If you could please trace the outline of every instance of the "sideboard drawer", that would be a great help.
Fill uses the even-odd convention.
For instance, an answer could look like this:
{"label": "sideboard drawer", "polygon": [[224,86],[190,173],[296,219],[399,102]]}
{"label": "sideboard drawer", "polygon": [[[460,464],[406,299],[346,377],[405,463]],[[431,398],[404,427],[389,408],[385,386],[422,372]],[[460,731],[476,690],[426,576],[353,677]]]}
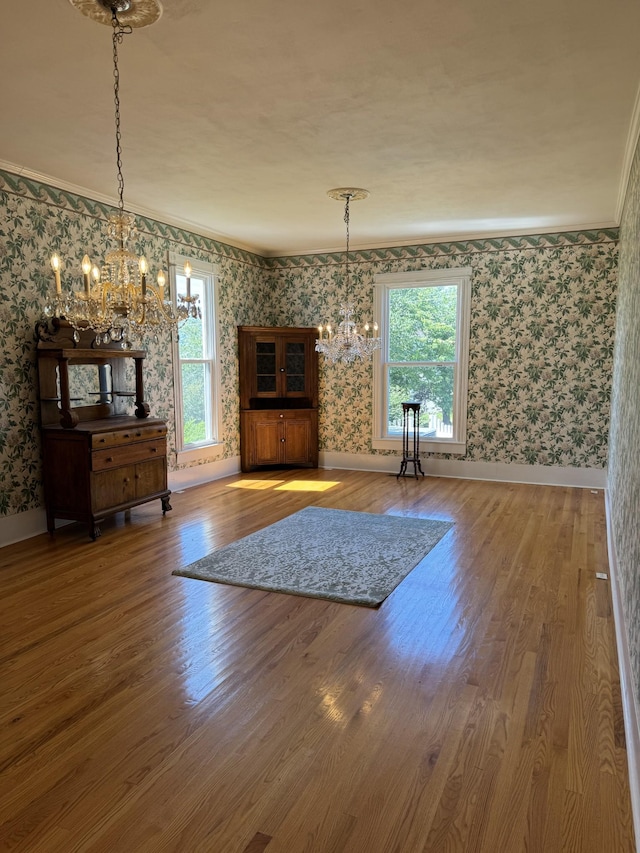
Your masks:
{"label": "sideboard drawer", "polygon": [[115,453],[111,449],[95,451],[91,455],[91,471],[102,471],[152,459],[166,456],[166,442],[164,438],[160,440],[134,443],[127,446],[119,447]]}
{"label": "sideboard drawer", "polygon": [[91,436],[91,446],[93,450],[100,450],[106,448],[119,446],[136,442],[148,441],[166,436],[167,430],[166,425],[158,424],[146,426],[135,426],[129,429],[111,431],[96,433]]}

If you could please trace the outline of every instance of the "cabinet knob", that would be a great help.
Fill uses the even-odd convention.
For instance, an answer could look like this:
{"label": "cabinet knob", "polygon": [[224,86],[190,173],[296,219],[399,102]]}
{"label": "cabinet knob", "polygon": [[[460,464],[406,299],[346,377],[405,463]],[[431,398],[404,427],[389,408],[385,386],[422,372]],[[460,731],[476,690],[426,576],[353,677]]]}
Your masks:
{"label": "cabinet knob", "polygon": [[124,483],[127,484],[130,482],[130,478],[129,477],[125,477],[123,480]]}
{"label": "cabinet knob", "polygon": [[150,447],[151,453],[157,453],[157,449],[156,447],[152,447],[151,449]]}
{"label": "cabinet knob", "polygon": [[285,417],[284,416],[283,413],[280,413],[279,416],[281,418]]}
{"label": "cabinet knob", "polygon": [[285,372],[285,368],[283,367],[281,367],[280,370],[281,373],[284,373]]}
{"label": "cabinet knob", "polygon": [[113,457],[107,457],[106,461],[110,463],[111,462],[113,461]]}
{"label": "cabinet knob", "polygon": [[285,442],[285,438],[281,438],[281,443],[284,443]]}
{"label": "cabinet knob", "polygon": [[123,435],[124,438],[127,439],[130,437],[128,433]]}

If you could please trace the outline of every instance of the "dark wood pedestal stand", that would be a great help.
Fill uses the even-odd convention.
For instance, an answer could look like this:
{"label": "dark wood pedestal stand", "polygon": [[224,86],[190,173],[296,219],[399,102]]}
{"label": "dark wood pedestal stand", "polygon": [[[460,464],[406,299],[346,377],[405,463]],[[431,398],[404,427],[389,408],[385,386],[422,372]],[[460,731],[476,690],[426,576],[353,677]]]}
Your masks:
{"label": "dark wood pedestal stand", "polygon": [[[419,423],[420,403],[414,402],[406,402],[402,403],[403,411],[403,455],[401,463],[401,467],[397,477],[404,476],[406,472],[407,464],[412,463],[414,467],[415,478],[418,479],[418,471],[424,478],[424,473],[422,470],[419,455]],[[412,432],[412,444],[410,447],[410,432]]]}

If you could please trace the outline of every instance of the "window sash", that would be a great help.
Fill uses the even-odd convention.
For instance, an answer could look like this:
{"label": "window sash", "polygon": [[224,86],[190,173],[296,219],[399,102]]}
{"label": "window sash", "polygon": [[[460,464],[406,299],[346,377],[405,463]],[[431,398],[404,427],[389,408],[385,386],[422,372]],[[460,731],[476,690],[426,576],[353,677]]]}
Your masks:
{"label": "window sash", "polygon": [[[201,341],[195,348],[202,351],[196,356],[193,350],[189,356],[181,357],[179,336],[180,328],[173,338],[175,405],[176,447],[179,454],[188,454],[189,462],[205,458],[213,446],[220,444],[221,426],[220,385],[219,364],[216,353],[217,345],[217,291],[215,270],[212,265],[194,258],[171,254],[170,259],[172,298],[177,305],[177,294],[186,291],[186,280],[182,270],[187,259],[192,265],[191,286],[192,294],[199,291],[202,316]],[[185,436],[185,405],[183,381],[183,368],[191,364],[204,365],[202,411],[204,418],[205,438],[189,441]]]}
{"label": "window sash", "polygon": [[[446,452],[460,454],[466,453],[466,420],[468,373],[468,347],[470,320],[471,267],[439,270],[423,270],[405,273],[377,274],[374,283],[374,314],[381,330],[382,346],[374,355],[373,434],[372,446],[376,449],[401,449],[402,438],[389,430],[389,372],[393,367],[408,368],[453,366],[454,372],[454,384],[452,408],[453,436],[432,436],[421,442],[421,449],[430,452]],[[457,289],[456,320],[456,357],[454,361],[394,362],[389,361],[389,294],[393,289],[400,288],[432,287],[453,284]],[[423,432],[423,415],[421,411],[421,432]]]}

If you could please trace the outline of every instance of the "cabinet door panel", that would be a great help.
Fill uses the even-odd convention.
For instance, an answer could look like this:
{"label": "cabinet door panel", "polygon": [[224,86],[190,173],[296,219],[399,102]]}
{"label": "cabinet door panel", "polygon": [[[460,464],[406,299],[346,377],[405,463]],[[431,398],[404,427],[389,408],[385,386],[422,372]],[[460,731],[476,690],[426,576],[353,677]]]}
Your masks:
{"label": "cabinet door panel", "polygon": [[134,500],[136,495],[135,466],[131,465],[92,474],[91,484],[93,512],[98,512]]}
{"label": "cabinet door panel", "polygon": [[283,460],[285,464],[308,464],[311,457],[311,422],[309,418],[302,419],[288,419],[283,422],[284,439],[284,458]]}
{"label": "cabinet door panel", "polygon": [[158,492],[163,491],[167,488],[167,478],[165,461],[163,457],[135,465],[135,483],[136,497],[141,498]]}
{"label": "cabinet door panel", "polygon": [[281,460],[281,426],[279,421],[274,419],[263,419],[256,417],[252,420],[250,429],[252,454],[251,464],[258,465],[278,464]]}

